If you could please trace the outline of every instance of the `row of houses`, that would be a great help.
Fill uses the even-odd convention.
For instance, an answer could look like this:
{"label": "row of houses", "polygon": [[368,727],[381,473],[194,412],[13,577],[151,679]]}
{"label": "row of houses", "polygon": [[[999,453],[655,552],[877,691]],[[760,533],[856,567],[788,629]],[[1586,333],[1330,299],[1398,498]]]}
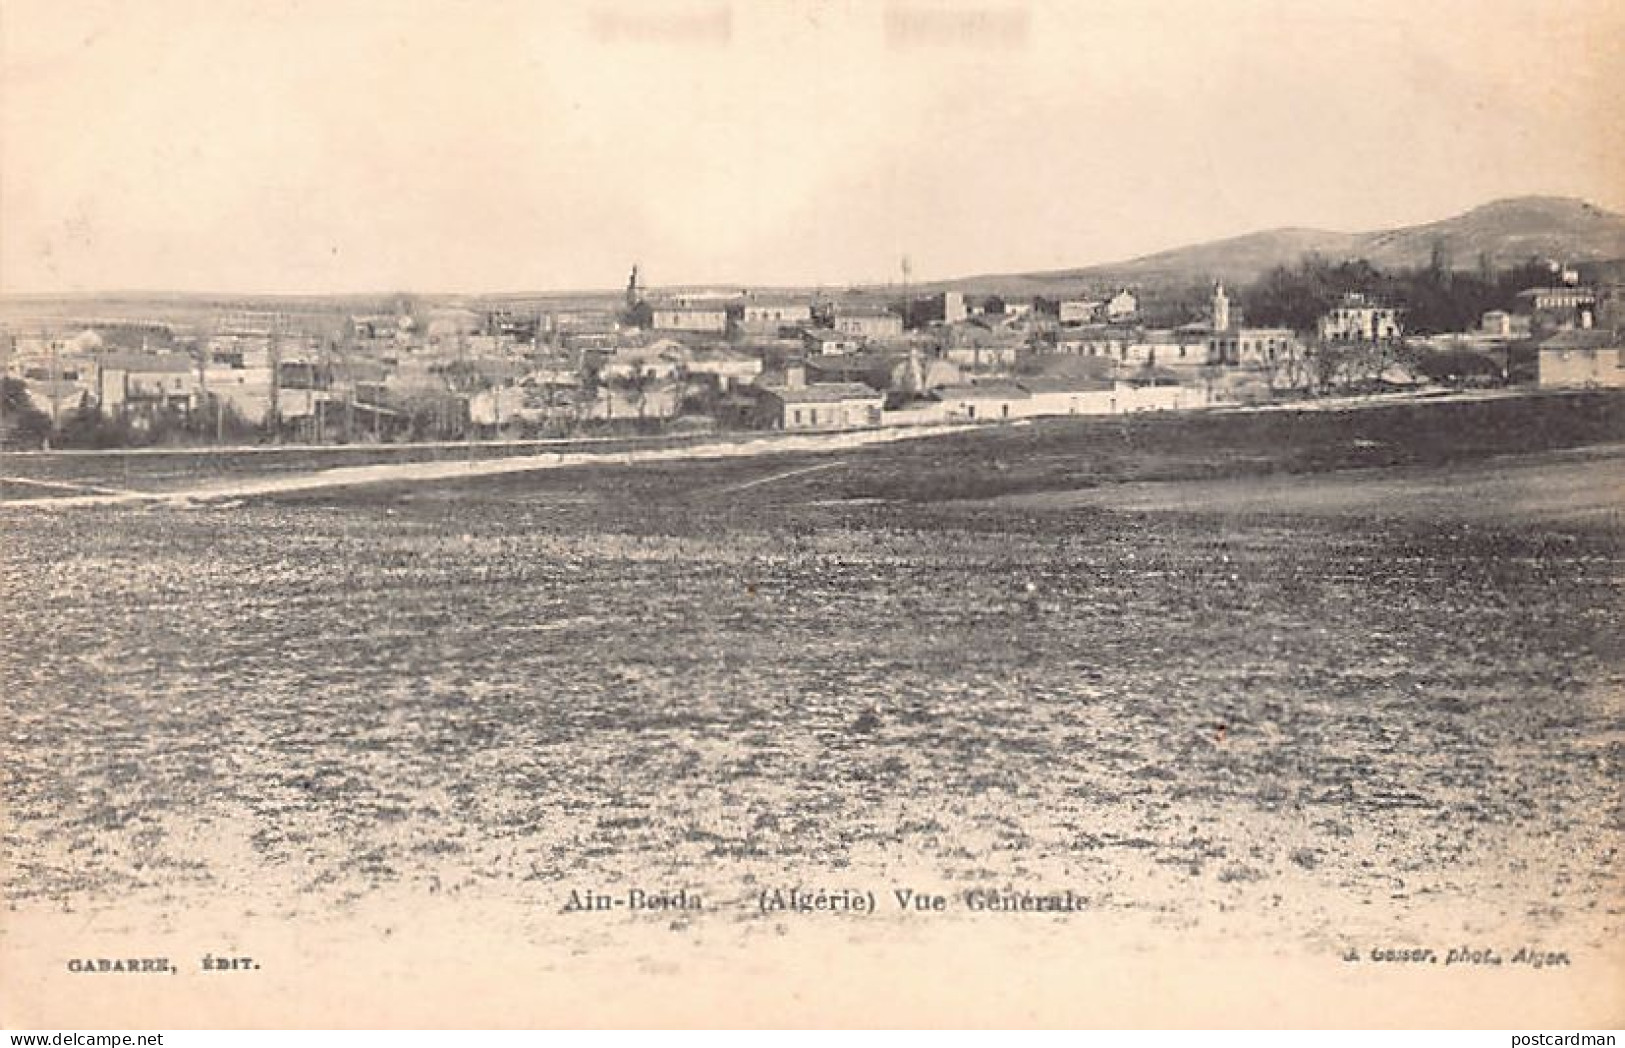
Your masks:
{"label": "row of houses", "polygon": [[905,330],[901,314],[879,306],[843,306],[821,319],[828,320],[827,326],[816,323],[811,302],[786,299],[752,299],[741,303],[736,310],[720,303],[699,305],[665,304],[651,307],[651,328],[657,332],[683,332],[721,336],[733,332],[746,335],[776,335],[784,331],[821,331],[851,339],[898,337]]}
{"label": "row of houses", "polygon": [[935,387],[893,404],[874,386],[859,382],[808,382],[800,367],[792,367],[778,382],[762,387],[760,422],[767,428],[794,431],[836,430],[877,426],[923,425],[954,422],[1000,422],[1056,416],[1106,415],[1206,407],[1213,403],[1211,393],[1203,388],[1172,384],[1032,378],[960,382]]}

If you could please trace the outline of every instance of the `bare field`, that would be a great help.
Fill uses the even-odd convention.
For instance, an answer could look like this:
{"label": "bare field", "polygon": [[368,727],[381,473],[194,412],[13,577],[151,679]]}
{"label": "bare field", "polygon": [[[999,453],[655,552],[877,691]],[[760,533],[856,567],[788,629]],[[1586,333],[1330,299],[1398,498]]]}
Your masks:
{"label": "bare field", "polygon": [[[1625,931],[1620,836],[1625,779],[1625,542],[1593,497],[1619,464],[1605,451],[1458,466],[1206,483],[1165,498],[1154,487],[960,501],[866,501],[877,467],[933,452],[938,442],[838,456],[627,467],[307,493],[232,506],[3,510],[6,895],[12,912],[173,927],[205,909],[224,926],[269,917],[379,929],[405,912],[478,914],[524,944],[594,957],[632,929],[674,943],[773,941],[798,919],[756,913],[762,887],[1074,891],[1087,911],[1070,919],[1143,943],[1234,937],[1332,965],[1345,948],[1481,942],[1567,951],[1597,979]],[[697,891],[707,910],[595,919],[561,913],[572,889],[630,889]],[[1485,495],[1533,478],[1541,506],[1580,497],[1580,511],[1530,518]],[[1456,483],[1473,513],[1443,512]]]}
{"label": "bare field", "polygon": [[1498,524],[1591,524],[1617,530],[1625,526],[1625,446],[1610,446],[1505,457],[1470,463],[1448,472],[1429,467],[1336,472],[1307,479],[1301,476],[1235,477],[1217,481],[1136,482],[1069,491],[1050,491],[999,497],[993,501],[1011,510],[1098,507],[1137,512],[1197,512],[1227,516],[1309,516]]}

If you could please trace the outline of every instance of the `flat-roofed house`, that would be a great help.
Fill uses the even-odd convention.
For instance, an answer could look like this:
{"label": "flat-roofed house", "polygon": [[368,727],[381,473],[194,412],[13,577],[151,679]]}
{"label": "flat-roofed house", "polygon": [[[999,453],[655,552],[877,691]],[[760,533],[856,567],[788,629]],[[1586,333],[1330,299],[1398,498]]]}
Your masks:
{"label": "flat-roofed house", "polygon": [[865,384],[848,382],[801,384],[792,376],[784,385],[767,387],[763,391],[769,424],[775,428],[790,431],[840,430],[873,427],[880,423],[884,399],[882,393]]}
{"label": "flat-roofed house", "polygon": [[1593,288],[1578,286],[1530,288],[1519,293],[1517,297],[1521,309],[1525,312],[1574,310],[1597,305],[1597,294]]}
{"label": "flat-roofed house", "polygon": [[1501,310],[1493,310],[1483,313],[1478,330],[1483,335],[1495,338],[1513,338],[1528,337],[1531,329],[1530,318]]}
{"label": "flat-roofed house", "polygon": [[861,348],[862,340],[858,336],[830,329],[810,329],[803,332],[803,342],[808,353],[815,355],[832,355],[857,353]]}
{"label": "flat-roofed house", "polygon": [[1150,329],[1141,332],[1138,338],[1120,345],[1119,362],[1151,366],[1162,366],[1174,368],[1189,368],[1207,365],[1209,357],[1208,338],[1193,333],[1174,329]]}
{"label": "flat-roofed house", "polygon": [[1214,331],[1207,341],[1207,362],[1211,364],[1247,367],[1267,367],[1291,359],[1300,349],[1296,335],[1290,328],[1242,328],[1234,330]]}
{"label": "flat-roofed house", "polygon": [[723,348],[714,348],[695,349],[689,358],[687,366],[688,375],[708,377],[719,389],[726,390],[739,385],[750,385],[763,373],[763,363],[760,357]]}
{"label": "flat-roofed house", "polygon": [[1032,395],[1018,384],[1007,382],[988,382],[946,386],[936,391],[937,398],[946,406],[947,417],[972,421],[1003,421],[1030,416]]}
{"label": "flat-roofed house", "polygon": [[1003,325],[1001,315],[988,316],[984,315],[946,329],[944,356],[955,364],[976,369],[1013,364],[1027,345],[1027,340],[1024,335]]}
{"label": "flat-roofed house", "polygon": [[610,334],[619,331],[620,325],[613,311],[593,308],[557,310],[547,316],[546,325],[549,330],[562,334]]}
{"label": "flat-roofed house", "polygon": [[1625,387],[1625,369],[1622,365],[1622,345],[1625,341],[1617,332],[1600,329],[1564,331],[1541,343],[1539,347],[1539,385],[1544,388]]}
{"label": "flat-roofed house", "polygon": [[661,305],[652,308],[652,325],[656,330],[697,332],[721,334],[727,331],[728,317],[726,306],[720,304],[698,306]]}
{"label": "flat-roofed house", "polygon": [[660,379],[673,379],[682,371],[690,356],[690,351],[682,343],[669,339],[660,339],[647,346],[617,348],[605,358],[599,368],[599,377],[609,380]]}
{"label": "flat-roofed house", "polygon": [[898,360],[896,355],[867,351],[854,354],[808,357],[803,364],[809,381],[815,383],[833,383],[844,382],[861,383],[882,391],[890,388],[890,376]]}
{"label": "flat-roofed house", "polygon": [[1065,300],[1059,303],[1058,313],[1060,322],[1064,325],[1080,325],[1093,321],[1102,307],[1103,303],[1097,300],[1079,299],[1081,300]]}
{"label": "flat-roofed house", "polygon": [[1030,416],[1082,415],[1087,414],[1109,414],[1115,410],[1114,383],[1108,379],[1068,378],[1037,378],[1022,378],[1017,384],[1028,392],[1030,399],[1026,409]]}
{"label": "flat-roofed house", "polygon": [[809,302],[788,298],[763,298],[746,299],[740,310],[739,328],[746,333],[773,335],[785,328],[800,328],[812,323],[811,306]]}
{"label": "flat-roofed house", "polygon": [[1135,333],[1123,329],[1104,326],[1090,326],[1072,330],[1062,331],[1056,335],[1055,344],[1056,352],[1067,355],[1104,358],[1114,360],[1124,359],[1125,347],[1135,339]]}
{"label": "flat-roofed house", "polygon": [[903,321],[901,316],[887,309],[869,306],[848,306],[838,310],[834,319],[834,330],[846,334],[866,338],[902,335]]}
{"label": "flat-roofed house", "polygon": [[1547,329],[1573,327],[1592,328],[1600,301],[1594,288],[1578,286],[1527,288],[1517,296],[1518,313],[1528,317],[1535,327]]}

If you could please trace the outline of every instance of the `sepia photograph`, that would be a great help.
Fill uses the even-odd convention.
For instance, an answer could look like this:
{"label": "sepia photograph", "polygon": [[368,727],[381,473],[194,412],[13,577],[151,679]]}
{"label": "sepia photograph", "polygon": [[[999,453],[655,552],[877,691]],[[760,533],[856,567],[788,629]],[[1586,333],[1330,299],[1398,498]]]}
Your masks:
{"label": "sepia photograph", "polygon": [[10,1030],[906,1028],[1598,1030],[1625,1027],[1625,4],[1612,0],[566,0],[5,0],[0,6],[0,1026]]}

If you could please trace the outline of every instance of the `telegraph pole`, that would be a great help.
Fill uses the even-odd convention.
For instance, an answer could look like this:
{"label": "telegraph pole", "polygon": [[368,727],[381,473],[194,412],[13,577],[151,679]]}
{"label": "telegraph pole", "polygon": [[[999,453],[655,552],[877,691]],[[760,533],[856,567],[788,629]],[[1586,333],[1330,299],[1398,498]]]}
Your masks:
{"label": "telegraph pole", "polygon": [[903,308],[903,326],[906,331],[908,325],[908,319],[911,313],[911,304],[909,290],[911,271],[911,261],[907,255],[902,255],[900,265],[902,280]]}
{"label": "telegraph pole", "polygon": [[324,431],[322,412],[325,397],[319,398],[318,394],[321,390],[321,385],[329,366],[329,358],[325,336],[319,348],[317,366],[311,380],[310,398],[314,420],[315,443],[319,444],[323,443]]}
{"label": "telegraph pole", "polygon": [[52,378],[51,395],[52,419],[53,429],[59,428],[60,422],[60,399],[61,375],[60,352],[60,340],[53,338],[50,343],[51,347]]}
{"label": "telegraph pole", "polygon": [[461,399],[465,423],[466,459],[471,463],[474,457],[474,433],[473,400],[479,383],[474,379],[473,366],[468,357],[468,346],[466,336],[459,334],[459,359],[463,366],[459,383],[466,391]]}
{"label": "telegraph pole", "polygon": [[188,431],[194,438],[201,435],[201,426],[203,422],[203,415],[208,397],[206,366],[208,351],[206,342],[200,338],[192,344],[197,366],[198,388],[195,403],[188,410]]}
{"label": "telegraph pole", "polygon": [[279,444],[281,440],[280,392],[281,377],[280,373],[281,361],[281,314],[273,314],[270,333],[269,355],[271,370],[271,381],[269,393],[269,418],[273,431],[273,441]]}
{"label": "telegraph pole", "polygon": [[339,354],[339,359],[343,366],[345,377],[345,427],[343,441],[347,444],[355,441],[355,406],[357,393],[355,386],[352,351],[353,345],[348,350]]}

